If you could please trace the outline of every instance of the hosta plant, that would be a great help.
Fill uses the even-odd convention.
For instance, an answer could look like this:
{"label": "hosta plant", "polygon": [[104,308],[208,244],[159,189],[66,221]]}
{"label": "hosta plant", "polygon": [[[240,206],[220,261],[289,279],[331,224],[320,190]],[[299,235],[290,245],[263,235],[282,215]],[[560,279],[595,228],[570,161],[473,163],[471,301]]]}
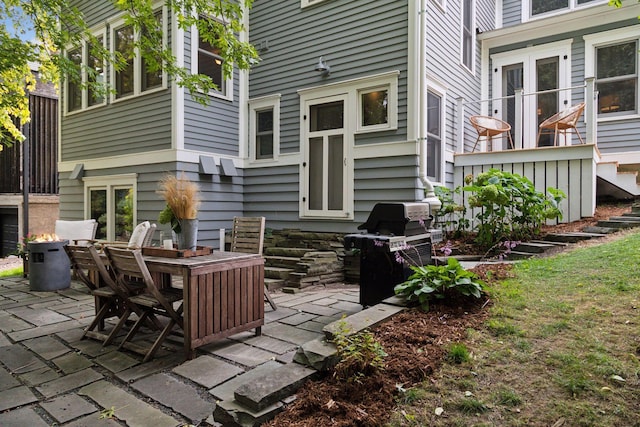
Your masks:
{"label": "hosta plant", "polygon": [[424,311],[428,311],[430,302],[436,300],[452,299],[461,296],[480,298],[482,294],[484,283],[472,272],[465,270],[455,258],[449,258],[446,265],[430,265],[420,266],[410,265],[409,267],[413,272],[406,281],[395,286],[394,290],[396,295],[404,296],[408,301],[417,301]]}

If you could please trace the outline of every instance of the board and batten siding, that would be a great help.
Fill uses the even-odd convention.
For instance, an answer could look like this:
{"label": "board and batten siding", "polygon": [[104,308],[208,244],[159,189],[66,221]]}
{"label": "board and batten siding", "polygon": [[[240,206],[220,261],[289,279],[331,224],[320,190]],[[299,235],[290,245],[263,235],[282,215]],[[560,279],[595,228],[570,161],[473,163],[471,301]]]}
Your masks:
{"label": "board and batten siding", "polygon": [[[566,223],[593,216],[595,212],[596,200],[596,163],[599,156],[595,145],[576,145],[578,146],[556,147],[487,153],[461,154],[455,156],[454,181],[456,187],[465,185],[464,178],[468,175],[476,176],[493,168],[521,175],[529,179],[538,191],[546,194],[546,188],[551,187],[562,190],[568,197],[559,205],[564,217],[559,222]],[[468,195],[463,192],[463,203]],[[471,212],[470,218],[474,217],[477,212]]]}

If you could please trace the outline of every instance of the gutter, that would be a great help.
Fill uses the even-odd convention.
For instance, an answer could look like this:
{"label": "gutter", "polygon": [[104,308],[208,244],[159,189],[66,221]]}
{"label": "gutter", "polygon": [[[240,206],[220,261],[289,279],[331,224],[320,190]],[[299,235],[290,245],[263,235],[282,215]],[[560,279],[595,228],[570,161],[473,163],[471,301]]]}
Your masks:
{"label": "gutter", "polygon": [[433,185],[426,175],[427,155],[427,149],[426,145],[427,141],[426,124],[424,120],[427,102],[427,88],[426,69],[425,65],[426,61],[426,4],[427,0],[420,0],[419,15],[419,57],[418,61],[419,85],[419,101],[418,132],[419,132],[417,140],[419,144],[419,178],[425,188],[425,198],[421,201],[430,205],[430,210],[435,211],[439,210],[442,204],[435,194]]}

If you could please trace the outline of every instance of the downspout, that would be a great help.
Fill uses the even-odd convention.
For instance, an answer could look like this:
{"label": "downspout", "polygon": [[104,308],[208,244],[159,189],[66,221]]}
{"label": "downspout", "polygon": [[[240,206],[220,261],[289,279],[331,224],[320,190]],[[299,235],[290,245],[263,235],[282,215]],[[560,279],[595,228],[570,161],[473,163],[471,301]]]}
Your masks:
{"label": "downspout", "polygon": [[421,201],[429,203],[431,211],[436,211],[440,209],[441,203],[439,199],[435,194],[433,183],[427,177],[427,160],[426,145],[427,137],[425,120],[424,120],[427,102],[426,56],[426,4],[427,0],[420,0],[419,17],[419,51],[418,68],[419,80],[419,113],[417,118],[419,133],[417,140],[419,144],[419,178],[425,188],[425,198]]}

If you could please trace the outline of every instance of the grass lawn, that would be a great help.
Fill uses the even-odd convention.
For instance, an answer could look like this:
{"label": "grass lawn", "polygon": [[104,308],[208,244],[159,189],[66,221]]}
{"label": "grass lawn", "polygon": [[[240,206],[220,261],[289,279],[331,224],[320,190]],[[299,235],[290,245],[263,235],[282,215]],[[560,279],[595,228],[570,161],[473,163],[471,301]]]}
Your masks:
{"label": "grass lawn", "polygon": [[640,426],[640,232],[627,232],[624,236],[611,242],[583,247],[548,258],[541,258],[520,262],[514,267],[515,277],[495,285],[489,290],[493,303],[490,318],[481,330],[470,330],[465,343],[470,352],[470,358],[445,363],[428,381],[412,391],[410,402],[399,406],[392,417],[391,426],[617,426]]}
{"label": "grass lawn", "polygon": [[23,274],[23,267],[21,266],[19,267],[18,267],[1,271],[0,272],[0,277],[5,277],[21,275]]}

